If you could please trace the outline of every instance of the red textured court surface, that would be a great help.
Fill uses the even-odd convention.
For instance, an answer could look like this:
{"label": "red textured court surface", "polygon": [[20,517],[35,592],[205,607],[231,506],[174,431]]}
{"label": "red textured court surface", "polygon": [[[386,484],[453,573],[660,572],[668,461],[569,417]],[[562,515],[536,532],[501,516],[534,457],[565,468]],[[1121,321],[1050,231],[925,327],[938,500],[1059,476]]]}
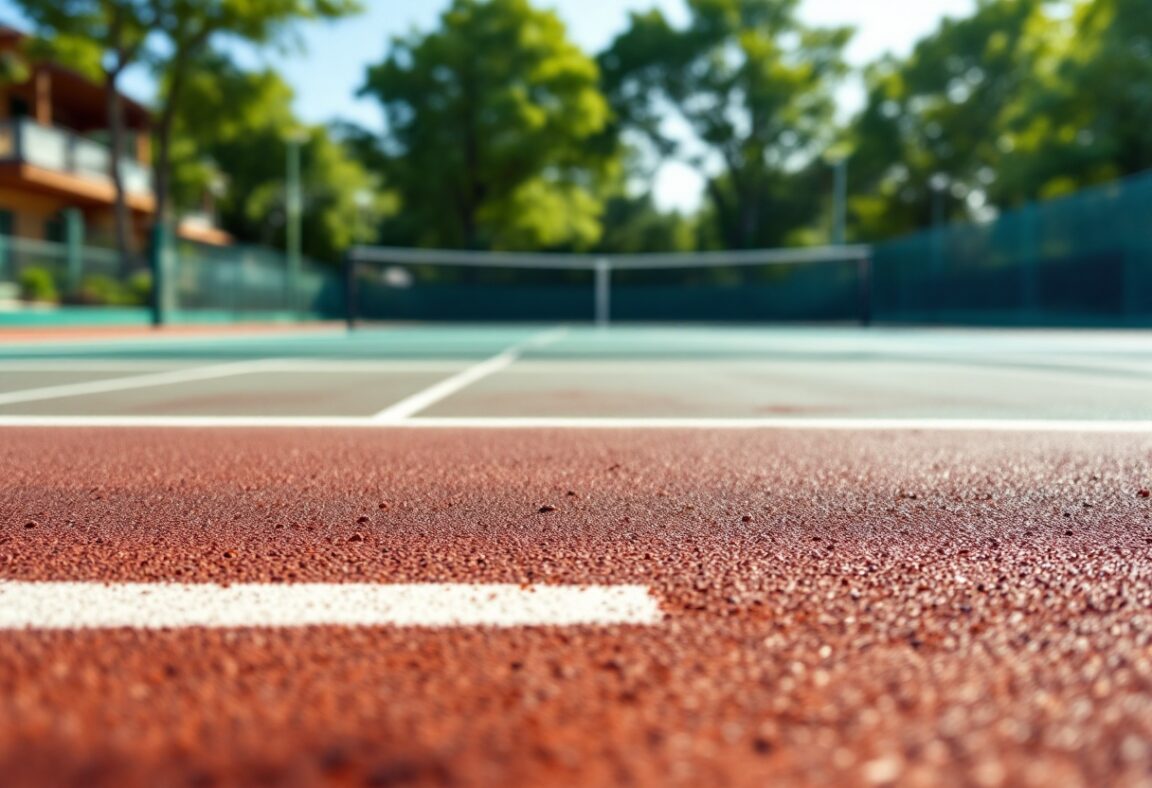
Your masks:
{"label": "red textured court surface", "polygon": [[[1152,428],[1137,398],[1152,351],[1147,335],[1084,339],[980,335],[974,345],[947,333],[916,338],[934,351],[828,333],[766,335],[768,344],[702,360],[683,341],[678,374],[698,382],[671,391],[666,373],[628,384],[700,406],[682,420],[647,423],[616,402],[614,369],[657,369],[653,339],[557,339],[546,348],[531,331],[476,348],[409,335],[401,345],[319,350],[307,364],[330,364],[328,378],[354,373],[356,389],[388,393],[377,413],[266,421],[165,409],[164,388],[187,386],[209,351],[110,346],[102,362],[61,349],[0,359],[0,374],[84,372],[98,385],[53,380],[0,407],[0,591],[76,583],[220,589],[414,586],[645,588],[657,613],[642,623],[500,626],[152,626],[71,627],[45,623],[81,611],[0,611],[44,620],[0,630],[0,771],[5,785],[493,785],[1146,785],[1152,782]],[[813,421],[798,405],[838,373],[864,391],[877,384],[860,365],[907,392],[920,421],[889,417],[878,401],[828,394],[827,421]],[[1011,372],[1040,394],[1026,420],[1003,391],[941,399],[921,373],[944,363],[977,390]],[[492,392],[535,370],[520,415],[475,416]],[[144,417],[110,403],[113,389],[142,396],[131,380],[157,392]],[[739,408],[704,391],[716,380],[743,380]],[[422,381],[414,394],[391,377],[433,371],[462,385]],[[258,359],[310,357],[306,347],[258,346]],[[592,420],[572,388],[598,394],[603,419]],[[546,380],[585,364],[561,396]],[[263,366],[242,372],[275,399]],[[523,355],[494,364],[488,356],[511,344]],[[1077,386],[1097,387],[1098,400],[1075,400]],[[749,402],[773,415],[749,421]]]}

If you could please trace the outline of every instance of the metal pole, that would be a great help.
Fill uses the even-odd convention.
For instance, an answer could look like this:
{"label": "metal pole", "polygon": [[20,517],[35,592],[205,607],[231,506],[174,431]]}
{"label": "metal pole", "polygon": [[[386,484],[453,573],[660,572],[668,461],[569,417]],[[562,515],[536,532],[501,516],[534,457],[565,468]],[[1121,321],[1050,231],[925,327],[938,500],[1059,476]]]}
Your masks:
{"label": "metal pole", "polygon": [[1018,214],[1021,233],[1020,242],[1020,261],[1021,309],[1023,322],[1027,322],[1035,318],[1039,302],[1037,274],[1038,251],[1035,245],[1034,231],[1035,205],[1027,204],[1020,209]]}
{"label": "metal pole", "polygon": [[79,292],[83,276],[84,219],[81,210],[74,208],[64,210],[66,250],[68,277],[68,285],[70,293],[75,294]]}
{"label": "metal pole", "polygon": [[157,327],[165,325],[169,317],[170,305],[169,292],[170,254],[167,229],[163,221],[158,218],[152,226],[149,260],[152,278],[152,326]]}
{"label": "metal pole", "polygon": [[[938,276],[944,262],[944,244],[946,229],[946,218],[945,192],[950,182],[949,177],[943,173],[937,173],[930,178],[930,186],[932,194],[931,215],[931,228],[929,232],[931,243],[930,269],[933,277]],[[940,292],[941,282],[932,280],[933,293]]]}
{"label": "metal pole", "polygon": [[355,330],[357,324],[357,313],[358,309],[357,298],[356,265],[353,257],[350,253],[345,256],[344,265],[344,308],[346,324],[349,331]]}
{"label": "metal pole", "polygon": [[603,330],[610,325],[610,299],[611,265],[609,259],[603,258],[596,261],[595,270],[595,315],[596,325]]}
{"label": "metal pole", "polygon": [[859,299],[859,317],[861,326],[866,328],[871,326],[873,314],[874,265],[872,256],[870,254],[858,261]]}
{"label": "metal pole", "polygon": [[846,239],[847,187],[847,158],[841,158],[834,164],[834,195],[832,244],[838,246],[843,245]]}
{"label": "metal pole", "polygon": [[289,311],[295,313],[297,309],[299,278],[301,267],[301,235],[302,202],[300,168],[300,149],[303,135],[293,134],[287,139],[287,193],[286,197],[287,219],[287,274],[287,305]]}

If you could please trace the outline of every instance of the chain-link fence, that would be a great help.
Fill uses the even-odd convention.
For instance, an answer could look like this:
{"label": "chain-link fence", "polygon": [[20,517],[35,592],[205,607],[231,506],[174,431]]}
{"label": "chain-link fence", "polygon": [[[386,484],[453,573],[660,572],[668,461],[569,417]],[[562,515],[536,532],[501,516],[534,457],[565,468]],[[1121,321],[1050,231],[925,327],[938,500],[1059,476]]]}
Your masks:
{"label": "chain-link fence", "polygon": [[111,250],[75,244],[58,243],[0,235],[0,308],[71,306],[144,306],[149,300],[151,280],[145,267],[122,265],[120,256]]}
{"label": "chain-link fence", "polygon": [[899,323],[939,323],[1038,326],[1152,326],[1152,172],[1083,191],[1069,197],[1030,204],[984,223],[951,225],[880,244],[874,249],[873,307],[876,320]]}
{"label": "chain-link fence", "polygon": [[338,271],[333,266],[323,266],[307,259],[302,260],[298,271],[294,271],[285,255],[272,249],[242,245],[218,247],[178,242],[171,257],[173,306],[177,312],[216,311],[243,317],[272,313],[310,318],[315,317],[337,317],[343,313],[343,285]]}
{"label": "chain-link fence", "polygon": [[[169,256],[169,318],[179,320],[210,316],[215,319],[301,318],[336,317],[343,313],[341,279],[335,268],[304,259],[295,273],[284,254],[266,248],[238,245],[217,247],[183,241],[174,244]],[[78,244],[31,240],[0,235],[0,310],[9,313],[29,312],[43,316],[55,312],[74,312],[77,307],[105,307],[151,309],[153,277],[145,262],[137,260],[125,263],[114,250]]]}
{"label": "chain-link fence", "polygon": [[[874,246],[871,279],[863,280],[855,264],[799,262],[794,266],[728,270],[711,262],[698,272],[682,266],[667,272],[618,272],[613,279],[613,313],[622,320],[769,322],[779,320],[830,321],[855,319],[859,313],[857,293],[867,292],[872,317],[878,322],[1040,326],[1152,326],[1152,172],[1058,199],[1028,205],[983,223],[949,225]],[[337,269],[304,259],[295,269],[282,252],[242,245],[214,247],[179,241],[168,256],[164,311],[173,319],[235,319],[336,317],[344,313],[344,287]],[[588,319],[592,312],[588,276],[536,272],[436,274],[436,281],[419,281],[420,265],[406,265],[403,278],[365,278],[357,289],[362,300],[375,307],[364,312],[380,319]],[[126,265],[109,249],[0,236],[0,310],[88,307],[149,307],[153,281],[147,267]]]}

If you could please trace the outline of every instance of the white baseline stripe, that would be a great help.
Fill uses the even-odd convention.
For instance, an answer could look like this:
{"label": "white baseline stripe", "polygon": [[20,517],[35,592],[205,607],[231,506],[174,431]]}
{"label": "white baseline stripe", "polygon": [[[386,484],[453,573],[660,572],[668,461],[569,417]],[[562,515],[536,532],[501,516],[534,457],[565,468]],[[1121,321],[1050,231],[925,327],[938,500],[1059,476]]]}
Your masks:
{"label": "white baseline stripe", "polygon": [[[284,359],[269,358],[259,360],[263,366],[260,371],[279,372],[323,372],[346,373],[409,372],[448,372],[457,371],[469,365],[472,360],[446,361],[406,360],[362,360]],[[94,361],[70,359],[66,360],[49,360],[11,362],[0,359],[0,376],[6,372],[70,372],[74,373],[99,372],[141,373],[149,370],[160,371],[174,371],[204,367],[203,361],[184,362],[141,360]]]}
{"label": "white baseline stripe", "polygon": [[772,418],[595,418],[532,417],[426,418],[390,421],[361,417],[143,416],[0,416],[0,428],[236,428],[399,429],[410,430],[433,429],[483,430],[488,429],[622,430],[669,429],[695,430],[928,431],[1038,432],[1066,433],[1152,434],[1152,420],[979,419],[957,418],[870,419]]}
{"label": "white baseline stripe", "polygon": [[248,585],[108,584],[81,582],[0,582],[0,629],[53,629],[130,628],[355,626],[362,627],[447,627],[470,626],[507,627],[631,624],[654,625],[663,619],[658,603],[645,585],[582,586],[546,586],[442,584],[348,584]]}
{"label": "white baseline stripe", "polygon": [[245,374],[267,368],[262,360],[215,365],[125,377],[21,390],[0,394],[0,405],[89,395],[116,391],[168,385]]}
{"label": "white baseline stripe", "polygon": [[5,357],[16,358],[23,354],[39,354],[45,352],[71,352],[75,348],[113,346],[117,349],[131,348],[148,348],[197,343],[212,344],[221,342],[234,343],[308,339],[347,334],[347,328],[342,325],[286,331],[269,331],[174,334],[162,332],[149,334],[78,338],[13,339],[0,345],[0,351]]}
{"label": "white baseline stripe", "polygon": [[20,360],[0,359],[0,374],[7,372],[103,372],[108,371],[125,373],[152,370],[176,370],[203,366],[203,362],[194,360],[187,361],[142,359],[100,360],[50,358]]}
{"label": "white baseline stripe", "polygon": [[461,370],[472,363],[471,359],[437,361],[416,359],[410,360],[400,360],[368,359],[364,360],[290,359],[267,359],[269,371],[288,372],[377,373],[400,372],[453,372]]}
{"label": "white baseline stripe", "polygon": [[497,355],[468,368],[453,376],[406,398],[377,413],[374,418],[381,422],[398,422],[409,418],[486,377],[511,366],[521,355],[526,348],[543,346],[558,340],[568,332],[568,328],[559,328],[539,333],[506,349]]}

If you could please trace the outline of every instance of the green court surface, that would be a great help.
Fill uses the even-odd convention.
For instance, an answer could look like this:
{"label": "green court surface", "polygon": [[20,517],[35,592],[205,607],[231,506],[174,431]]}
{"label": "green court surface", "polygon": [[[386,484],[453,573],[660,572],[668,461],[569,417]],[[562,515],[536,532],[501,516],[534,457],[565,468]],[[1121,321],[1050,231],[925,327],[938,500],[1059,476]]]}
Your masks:
{"label": "green court surface", "polygon": [[751,424],[812,420],[825,424],[858,420],[1070,420],[1144,422],[1152,419],[1152,333],[924,329],[592,327],[544,325],[395,327],[224,337],[167,337],[0,344],[0,418],[11,424],[56,419],[233,419],[254,425],[319,419],[381,425],[465,421],[475,425],[530,423],[578,426],[599,419],[639,424],[645,421],[738,420]]}

